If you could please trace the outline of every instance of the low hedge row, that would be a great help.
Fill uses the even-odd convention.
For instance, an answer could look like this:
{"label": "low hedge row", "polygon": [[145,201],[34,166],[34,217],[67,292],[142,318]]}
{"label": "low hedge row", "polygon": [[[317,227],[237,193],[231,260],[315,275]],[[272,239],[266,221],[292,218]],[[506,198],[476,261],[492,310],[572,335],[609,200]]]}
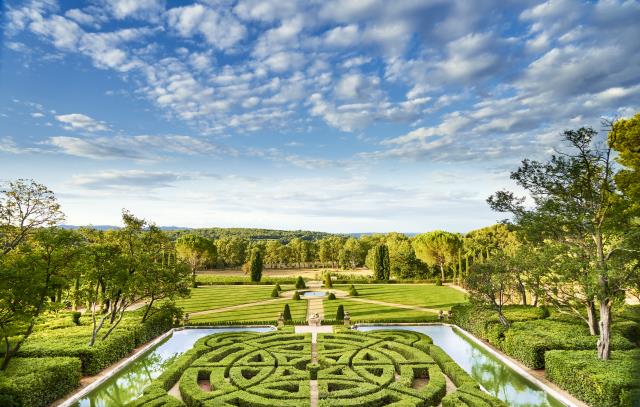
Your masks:
{"label": "low hedge row", "polygon": [[[505,331],[501,347],[504,352],[520,361],[527,366],[533,369],[541,369],[545,367],[545,353],[550,350],[583,350],[596,349],[598,337],[589,335],[587,326],[570,323],[545,320],[535,320],[531,321],[513,323],[511,327]],[[632,349],[636,346],[615,330],[612,335],[611,345],[613,350],[627,350]]]}
{"label": "low hedge row", "polygon": [[[277,320],[272,320],[251,321],[241,320],[236,320],[214,321],[189,321],[188,326],[198,327],[219,326],[254,326],[273,325],[277,323]],[[285,325],[291,326],[298,325],[306,325],[308,321],[304,320],[288,320],[290,321],[285,321]]]}
{"label": "low hedge row", "polygon": [[640,407],[640,350],[624,351],[615,351],[611,353],[611,359],[607,361],[598,360],[595,351],[572,351],[554,350],[545,353],[546,374],[549,379],[578,398],[595,407]]}
{"label": "low hedge row", "polygon": [[18,353],[19,357],[75,357],[80,359],[82,364],[82,374],[87,375],[93,375],[132,352],[136,347],[156,337],[165,332],[173,326],[174,314],[170,312],[159,312],[150,317],[144,324],[139,324],[139,318],[124,319],[115,331],[104,341],[98,340],[94,346],[88,345],[91,334],[91,326],[81,326],[34,333],[24,344]]}
{"label": "low hedge row", "polygon": [[467,384],[461,386],[454,392],[449,394],[442,399],[442,407],[507,407],[507,404],[484,392],[475,386]]}
{"label": "low hedge row", "polygon": [[78,387],[81,375],[81,363],[78,358],[68,357],[50,357],[48,358],[13,358],[6,371],[0,373],[0,405],[4,407],[37,407],[46,406]]}

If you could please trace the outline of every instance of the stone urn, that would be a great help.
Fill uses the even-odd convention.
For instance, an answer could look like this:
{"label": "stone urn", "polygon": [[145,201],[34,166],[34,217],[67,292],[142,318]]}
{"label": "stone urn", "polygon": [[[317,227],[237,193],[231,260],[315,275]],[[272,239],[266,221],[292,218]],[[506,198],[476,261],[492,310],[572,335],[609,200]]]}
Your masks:
{"label": "stone urn", "polygon": [[347,326],[351,326],[350,315],[348,311],[345,311],[344,316],[344,325]]}
{"label": "stone urn", "polygon": [[277,322],[278,329],[279,328],[284,327],[285,325],[284,315],[281,311],[280,313]]}

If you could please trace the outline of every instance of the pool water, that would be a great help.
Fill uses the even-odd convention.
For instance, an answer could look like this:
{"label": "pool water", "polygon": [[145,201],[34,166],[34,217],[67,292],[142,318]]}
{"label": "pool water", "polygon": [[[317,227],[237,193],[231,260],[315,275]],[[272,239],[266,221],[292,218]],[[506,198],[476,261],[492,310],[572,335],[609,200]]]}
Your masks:
{"label": "pool water", "polygon": [[217,333],[240,331],[267,332],[273,329],[268,327],[240,327],[234,328],[229,327],[225,328],[186,329],[175,332],[169,337],[121,370],[79,401],[76,405],[82,407],[102,407],[121,406],[141,396],[145,387],[166,370],[177,357],[193,347],[196,341],[205,336]]}
{"label": "pool water", "polygon": [[398,325],[394,326],[384,325],[386,326],[361,326],[356,329],[363,331],[383,329],[403,329],[423,333],[432,338],[434,344],[440,347],[466,371],[474,378],[492,395],[506,402],[509,406],[530,407],[560,407],[566,405],[548,394],[542,389],[519,374],[486,350],[449,326],[441,325],[409,326]]}
{"label": "pool water", "polygon": [[308,291],[303,293],[302,297],[322,297],[326,295],[326,292],[322,291]]}

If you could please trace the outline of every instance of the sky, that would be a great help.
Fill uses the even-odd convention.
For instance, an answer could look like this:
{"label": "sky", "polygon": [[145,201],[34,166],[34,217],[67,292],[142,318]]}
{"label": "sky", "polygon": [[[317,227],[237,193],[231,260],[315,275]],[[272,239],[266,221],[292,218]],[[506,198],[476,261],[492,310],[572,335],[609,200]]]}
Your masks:
{"label": "sky", "polygon": [[49,0],[13,1],[2,3],[2,32],[0,52],[0,182],[29,177],[55,191],[70,224],[118,225],[123,207],[160,225],[194,227],[256,227],[343,232],[420,232],[437,229],[464,232],[492,224],[506,216],[490,210],[485,199],[498,189],[516,189],[508,175],[525,158],[543,159],[562,146],[561,131],[588,125],[601,130],[601,118],[630,117],[640,109],[640,1],[376,0],[210,0],[198,1],[122,0],[64,1]]}

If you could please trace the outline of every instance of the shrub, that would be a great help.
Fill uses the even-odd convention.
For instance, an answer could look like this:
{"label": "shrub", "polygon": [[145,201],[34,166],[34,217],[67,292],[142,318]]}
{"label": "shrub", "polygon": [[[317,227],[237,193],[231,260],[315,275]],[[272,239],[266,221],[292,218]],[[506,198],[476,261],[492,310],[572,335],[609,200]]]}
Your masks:
{"label": "shrub", "polygon": [[295,284],[295,288],[298,289],[305,289],[307,288],[303,278],[300,276],[298,276]]}
{"label": "shrub", "polygon": [[610,361],[597,360],[596,351],[573,351],[555,350],[545,353],[546,376],[561,387],[590,405],[601,407],[614,407],[621,406],[628,407],[637,406],[640,399],[640,350],[624,351],[612,351]]}
{"label": "shrub", "polygon": [[294,300],[300,300],[301,298],[301,297],[298,291],[295,291],[292,298]]}
{"label": "shrub", "polygon": [[329,300],[336,300],[336,297],[334,293],[332,292],[330,293],[329,294],[327,298]]}
{"label": "shrub", "polygon": [[435,279],[435,285],[437,286],[441,286],[443,285],[442,278],[439,276],[438,275]]}
{"label": "shrub", "polygon": [[[502,347],[505,353],[517,359],[529,367],[535,369],[545,368],[545,352],[552,350],[581,350],[596,349],[596,344],[598,337],[589,335],[587,327],[583,325],[546,320],[531,320],[533,321],[517,322],[512,324],[510,328],[505,332]],[[612,334],[611,349],[618,350],[631,349],[635,346],[615,330]]]}
{"label": "shrub", "polygon": [[333,288],[331,273],[327,272],[326,271],[324,278],[324,284],[325,288]]}
{"label": "shrub", "polygon": [[7,370],[0,374],[0,406],[31,406],[36,407],[45,406],[62,397],[74,389],[78,387],[81,375],[81,363],[78,358],[66,357],[54,357],[50,358],[16,358],[12,359]]}
{"label": "shrub", "polygon": [[274,298],[278,298],[279,296],[279,291],[276,286],[275,288],[274,286],[274,288],[271,293],[271,297]]}
{"label": "shrub", "polygon": [[285,321],[291,321],[292,319],[292,315],[290,309],[289,304],[285,304],[283,311],[283,317]]}
{"label": "shrub", "polygon": [[630,341],[636,343],[640,342],[640,323],[633,321],[621,321],[612,324],[612,330],[618,333]]}
{"label": "shrub", "polygon": [[340,304],[337,309],[336,314],[336,318],[334,318],[338,321],[343,321],[344,319],[344,306],[341,304]]}
{"label": "shrub", "polygon": [[80,325],[80,319],[82,314],[81,313],[76,311],[77,312],[72,312],[71,317],[72,318],[72,322],[76,325]]}
{"label": "shrub", "polygon": [[275,288],[278,292],[282,291],[281,287],[279,283],[276,283]]}
{"label": "shrub", "polygon": [[354,285],[351,285],[349,289],[349,295],[353,297],[359,296],[359,294]]}

